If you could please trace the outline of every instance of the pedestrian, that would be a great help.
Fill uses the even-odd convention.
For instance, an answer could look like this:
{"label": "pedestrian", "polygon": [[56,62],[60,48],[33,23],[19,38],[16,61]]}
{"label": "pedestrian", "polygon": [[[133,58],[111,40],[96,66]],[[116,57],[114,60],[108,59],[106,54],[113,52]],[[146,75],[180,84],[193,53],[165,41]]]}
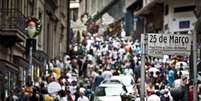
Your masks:
{"label": "pedestrian", "polygon": [[193,101],[193,86],[191,86],[193,85],[189,86],[188,99],[188,101]]}
{"label": "pedestrian", "polygon": [[168,91],[164,89],[163,89],[159,92],[161,93],[160,100],[163,101],[170,101],[170,98],[168,94]]}
{"label": "pedestrian", "polygon": [[116,76],[120,75],[119,69],[120,68],[116,67],[113,73],[114,76]]}
{"label": "pedestrian", "polygon": [[33,91],[32,86],[32,82],[28,82],[27,81],[26,86],[24,90],[26,91],[24,92],[27,97],[33,96],[32,95]]}
{"label": "pedestrian", "polygon": [[59,96],[57,98],[58,101],[69,101],[67,99],[66,92],[64,90],[60,90],[58,93]]}
{"label": "pedestrian", "polygon": [[84,95],[85,93],[85,89],[80,89],[80,96],[77,101],[89,101],[89,99]]}
{"label": "pedestrian", "polygon": [[183,95],[181,99],[181,101],[188,101],[188,87],[189,89],[188,85],[188,81],[187,77],[182,77],[182,86],[181,87],[183,91],[182,93]]}
{"label": "pedestrian", "polygon": [[78,101],[78,99],[80,96],[80,87],[77,87],[76,90],[75,94],[74,92],[75,100],[73,101]]}
{"label": "pedestrian", "polygon": [[[17,100],[21,101],[25,101],[29,99],[26,99],[26,95],[24,93],[24,87],[17,89],[17,94],[16,94],[19,99]],[[2,101],[4,101],[3,99]]]}
{"label": "pedestrian", "polygon": [[11,94],[6,98],[6,101],[18,101],[19,98],[16,96],[16,92],[17,91],[13,90],[9,93]]}
{"label": "pedestrian", "polygon": [[173,67],[169,67],[168,70],[168,78],[167,79],[169,88],[170,87],[172,87],[172,85],[175,79],[174,76],[175,78],[175,73],[172,68]]}
{"label": "pedestrian", "polygon": [[160,98],[156,93],[157,92],[152,91],[151,94],[152,95],[148,97],[147,100],[148,101],[161,101]]}
{"label": "pedestrian", "polygon": [[107,69],[102,73],[102,75],[104,78],[106,80],[111,78],[113,74],[112,73],[109,66],[105,68]]}
{"label": "pedestrian", "polygon": [[67,101],[73,101],[73,98],[72,98],[70,90],[67,90],[66,93],[67,97]]}
{"label": "pedestrian", "polygon": [[54,101],[55,100],[54,97],[50,96],[48,93],[47,87],[46,89],[42,89],[43,96],[43,100],[46,101]]}
{"label": "pedestrian", "polygon": [[176,88],[174,88],[171,90],[171,94],[174,100],[175,101],[188,101],[188,82],[187,77],[182,77],[181,80],[181,85]]}
{"label": "pedestrian", "polygon": [[103,75],[102,77],[102,73],[103,72],[99,71],[98,72],[99,75],[95,77],[94,83],[96,88],[98,85],[99,87],[99,85],[104,79]]}
{"label": "pedestrian", "polygon": [[135,73],[136,81],[140,76],[140,71],[141,67],[139,61],[137,61],[134,68],[134,75]]}
{"label": "pedestrian", "polygon": [[31,97],[30,96],[30,101],[40,101],[40,97],[38,93],[37,95],[37,91],[35,87],[33,90],[33,93]]}

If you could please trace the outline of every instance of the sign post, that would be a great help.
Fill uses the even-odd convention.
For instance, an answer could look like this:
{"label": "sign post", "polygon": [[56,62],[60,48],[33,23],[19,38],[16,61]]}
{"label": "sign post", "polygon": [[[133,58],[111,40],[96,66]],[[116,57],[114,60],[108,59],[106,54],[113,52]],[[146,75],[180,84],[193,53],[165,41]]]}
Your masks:
{"label": "sign post", "polygon": [[147,39],[146,28],[147,20],[145,16],[144,21],[144,29],[143,30],[144,34],[141,35],[141,43],[142,41],[141,45],[142,49],[141,47],[142,51],[141,66],[141,74],[140,89],[140,101],[145,101],[145,58],[147,51],[146,53],[147,47],[146,49],[147,45]]}
{"label": "sign post", "polygon": [[142,55],[141,62],[141,72],[140,70],[141,74],[140,72],[141,76],[141,81],[140,84],[141,82],[140,87],[140,98],[141,100],[139,101],[144,101],[145,97],[145,62],[146,48],[146,34],[141,34],[141,46],[142,52],[141,50]]}
{"label": "sign post", "polygon": [[194,30],[192,34],[193,38],[193,70],[194,74],[193,72],[194,75],[193,78],[194,76],[193,81],[193,101],[197,101],[197,34]]}
{"label": "sign post", "polygon": [[[142,51],[141,66],[141,74],[140,97],[140,101],[144,101],[145,95],[145,68],[144,70],[145,64],[145,54],[156,57],[161,57],[164,55],[183,55],[189,56],[191,51],[191,45],[192,39],[191,35],[181,34],[169,34],[151,33],[145,33],[141,35],[141,47]],[[197,34],[193,33],[193,48],[194,64],[196,64],[196,39],[195,41],[196,35]],[[194,90],[197,85],[196,77],[197,73],[196,69],[196,65],[194,67]],[[195,93],[194,96],[196,96]]]}

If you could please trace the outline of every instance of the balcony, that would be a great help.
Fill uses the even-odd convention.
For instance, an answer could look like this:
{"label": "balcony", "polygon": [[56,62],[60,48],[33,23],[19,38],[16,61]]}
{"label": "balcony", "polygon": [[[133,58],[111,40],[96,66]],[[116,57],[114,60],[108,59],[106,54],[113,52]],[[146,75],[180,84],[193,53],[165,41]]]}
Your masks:
{"label": "balcony", "polygon": [[1,38],[0,43],[2,43],[2,41],[11,41],[11,43],[20,42],[24,41],[26,37],[25,32],[25,28],[26,26],[25,21],[25,17],[19,10],[15,9],[0,9],[0,40]]}

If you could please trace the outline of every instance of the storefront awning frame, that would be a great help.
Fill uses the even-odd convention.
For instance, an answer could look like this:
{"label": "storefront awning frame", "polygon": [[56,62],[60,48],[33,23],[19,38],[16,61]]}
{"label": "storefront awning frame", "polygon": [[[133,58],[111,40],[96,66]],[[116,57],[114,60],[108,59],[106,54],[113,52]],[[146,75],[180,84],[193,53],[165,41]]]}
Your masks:
{"label": "storefront awning frame", "polygon": [[151,8],[159,3],[163,3],[162,2],[161,0],[154,0],[148,4],[144,7],[134,13],[135,16],[147,15],[148,14],[151,12]]}

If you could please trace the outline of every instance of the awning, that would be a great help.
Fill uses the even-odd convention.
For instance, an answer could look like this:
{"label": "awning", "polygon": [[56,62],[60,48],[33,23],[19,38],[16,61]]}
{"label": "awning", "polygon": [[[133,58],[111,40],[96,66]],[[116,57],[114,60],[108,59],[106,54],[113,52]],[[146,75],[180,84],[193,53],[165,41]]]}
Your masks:
{"label": "awning", "polygon": [[135,16],[145,15],[150,13],[151,12],[151,8],[157,4],[159,3],[163,3],[162,2],[161,0],[154,0],[141,9],[134,13]]}

